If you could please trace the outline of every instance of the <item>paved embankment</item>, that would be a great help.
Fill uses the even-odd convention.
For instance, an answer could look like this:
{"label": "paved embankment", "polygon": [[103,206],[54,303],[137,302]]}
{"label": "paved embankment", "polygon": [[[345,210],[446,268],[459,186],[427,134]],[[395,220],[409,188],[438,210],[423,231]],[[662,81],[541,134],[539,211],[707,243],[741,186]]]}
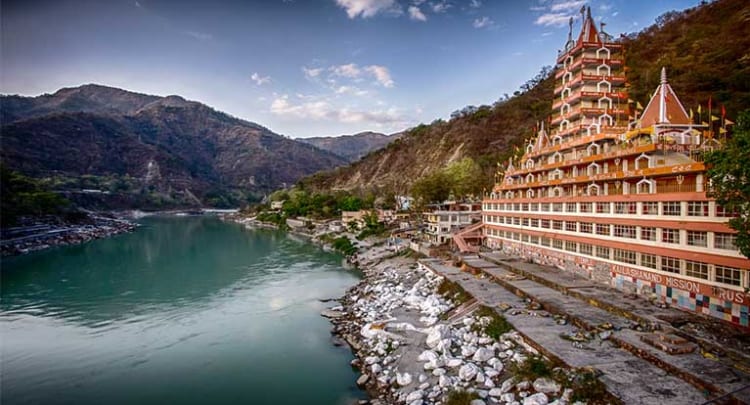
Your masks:
{"label": "paved embankment", "polygon": [[[706,401],[704,392],[683,380],[628,352],[620,349],[607,338],[611,331],[587,341],[572,342],[561,336],[577,337],[578,327],[549,315],[545,310],[528,309],[528,302],[505,287],[487,277],[472,275],[452,266],[446,266],[439,261],[426,259],[419,262],[437,273],[457,282],[469,293],[488,306],[508,308],[504,315],[515,328],[545,354],[561,361],[571,367],[593,367],[602,372],[600,379],[606,386],[608,390],[627,404],[697,404]],[[626,322],[620,322],[605,311],[585,305],[574,299],[575,302],[562,302],[557,304],[567,311],[598,325],[612,322],[613,330],[627,326]],[[515,287],[529,292],[528,296],[541,296],[553,290],[487,263],[487,267],[481,270],[492,270],[493,276],[511,280]]]}
{"label": "paved embankment", "polygon": [[[594,306],[590,302],[564,294],[561,288],[593,288],[588,280],[576,279],[562,280],[558,289],[537,282],[490,262],[477,258],[465,258],[464,263],[479,273],[480,278],[433,260],[426,260],[422,262],[438,273],[456,280],[470,293],[489,305],[503,307],[508,320],[520,331],[549,355],[557,358],[573,367],[592,366],[604,373],[600,378],[613,393],[627,403],[701,403],[706,401],[708,394],[712,397],[744,387],[749,381],[746,374],[726,363],[710,360],[697,353],[670,355],[643,342],[640,337],[650,333],[625,316]],[[525,309],[529,299],[539,303],[543,311]],[[547,313],[563,315],[575,325],[565,324]],[[747,401],[745,391],[735,394],[738,399]]]}

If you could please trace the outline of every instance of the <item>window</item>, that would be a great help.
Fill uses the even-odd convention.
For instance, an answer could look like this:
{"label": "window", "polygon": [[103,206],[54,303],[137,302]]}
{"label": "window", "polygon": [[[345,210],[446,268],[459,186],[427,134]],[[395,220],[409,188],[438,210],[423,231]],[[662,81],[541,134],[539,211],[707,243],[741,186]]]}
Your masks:
{"label": "window", "polygon": [[541,206],[541,211],[548,212],[549,210],[549,203],[542,203]]}
{"label": "window", "polygon": [[565,221],[565,230],[568,231],[575,232],[577,231],[576,226],[576,222],[574,221]]}
{"label": "window", "polygon": [[643,202],[642,209],[642,214],[645,215],[658,215],[658,202]]}
{"label": "window", "polygon": [[602,258],[608,259],[609,257],[609,251],[610,251],[609,247],[600,246],[596,246],[596,256]]}
{"label": "window", "polygon": [[521,239],[524,242],[528,242],[529,240],[529,235],[527,234],[522,234]]}
{"label": "window", "polygon": [[641,266],[648,267],[654,269],[658,268],[657,267],[657,258],[655,255],[645,254],[641,253]]}
{"label": "window", "polygon": [[709,216],[709,202],[688,202],[688,207],[687,216]]}
{"label": "window", "polygon": [[574,213],[578,211],[577,210],[576,203],[567,203],[566,206],[566,212]]}
{"label": "window", "polygon": [[543,246],[545,246],[549,247],[550,245],[550,239],[547,237],[541,237],[541,243],[539,243]]}
{"label": "window", "polygon": [[513,232],[512,235],[512,239],[515,240],[520,240],[520,234],[516,232]]}
{"label": "window", "polygon": [[530,238],[530,243],[535,244],[539,244],[539,236],[531,235]]}
{"label": "window", "polygon": [[514,217],[513,220],[513,225],[520,225],[520,218],[518,217]]}
{"label": "window", "polygon": [[641,239],[644,240],[656,241],[656,228],[650,227],[642,227],[641,230]]}
{"label": "window", "polygon": [[664,202],[663,205],[663,215],[676,216],[680,216],[681,214],[681,203],[679,202]]}
{"label": "window", "polygon": [[705,263],[685,260],[686,268],[685,275],[692,277],[704,279],[708,279],[708,265]]}
{"label": "window", "polygon": [[736,242],[737,238],[736,234],[722,233],[714,233],[714,248],[719,249],[736,250]]}
{"label": "window", "polygon": [[529,206],[528,203],[522,203],[521,206],[521,210],[524,211],[528,211]]}
{"label": "window", "polygon": [[529,224],[529,218],[523,218],[522,221],[521,225],[524,226],[528,226]]}
{"label": "window", "polygon": [[610,204],[607,202],[598,202],[600,203],[596,203],[596,212],[599,213],[610,213]]}
{"label": "window", "polygon": [[687,231],[687,244],[691,246],[707,247],[707,233],[700,231]]}
{"label": "window", "polygon": [[583,233],[592,233],[592,223],[586,222],[581,222],[579,226],[579,231]]}
{"label": "window", "polygon": [[591,256],[593,251],[593,247],[591,244],[579,243],[579,253]]}
{"label": "window", "polygon": [[735,217],[739,216],[738,211],[735,210],[733,211],[726,210],[725,208],[717,204],[716,207],[716,216],[719,217]]}
{"label": "window", "polygon": [[662,242],[678,244],[679,242],[679,230],[675,229],[664,228],[663,230],[662,228]]}
{"label": "window", "polygon": [[552,244],[553,248],[560,249],[564,248],[563,247],[563,241],[559,239],[554,239],[552,242]]}
{"label": "window", "polygon": [[553,203],[552,207],[552,211],[555,212],[562,212],[563,208],[563,204],[561,203]]}
{"label": "window", "polygon": [[636,252],[627,250],[617,249],[613,249],[613,254],[614,260],[626,263],[632,264],[636,264]]}
{"label": "window", "polygon": [[565,244],[565,250],[572,252],[576,252],[576,242],[568,241],[566,241]]}
{"label": "window", "polygon": [[550,220],[546,219],[541,219],[541,228],[544,228],[549,229],[550,227]]}
{"label": "window", "polygon": [[520,211],[520,203],[514,203],[513,208],[514,211]]}
{"label": "window", "polygon": [[636,226],[618,225],[614,225],[614,236],[617,237],[632,238],[636,238]]}
{"label": "window", "polygon": [[661,257],[661,270],[667,272],[675,273],[679,274],[681,269],[680,259],[669,257]]}
{"label": "window", "polygon": [[539,220],[537,218],[533,218],[531,219],[530,220],[530,226],[533,227],[539,227]]}
{"label": "window", "polygon": [[618,214],[636,214],[637,203],[633,202],[616,202],[615,205],[615,213]]}
{"label": "window", "polygon": [[742,270],[737,268],[715,265],[716,282],[739,286],[741,285],[741,278]]}
{"label": "window", "polygon": [[537,203],[531,203],[530,206],[530,211],[538,211],[539,207],[539,204]]}
{"label": "window", "polygon": [[563,226],[563,221],[558,220],[554,220],[552,221],[553,229],[558,230],[562,230]]}
{"label": "window", "polygon": [[596,234],[601,235],[610,235],[610,226],[607,224],[596,224]]}
{"label": "window", "polygon": [[584,203],[580,203],[580,212],[583,213],[591,213],[592,211],[592,204],[591,202],[588,202]]}

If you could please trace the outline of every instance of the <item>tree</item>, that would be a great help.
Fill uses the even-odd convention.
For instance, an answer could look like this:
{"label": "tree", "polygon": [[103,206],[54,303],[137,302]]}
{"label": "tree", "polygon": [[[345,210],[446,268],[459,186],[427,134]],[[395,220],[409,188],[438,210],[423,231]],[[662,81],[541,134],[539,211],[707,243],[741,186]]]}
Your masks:
{"label": "tree", "polygon": [[736,245],[744,256],[750,257],[750,110],[746,110],[740,114],[733,135],[722,148],[707,154],[704,161],[709,168],[707,174],[711,184],[709,196],[714,198],[726,211],[739,213],[737,217],[730,219],[729,226],[738,232]]}

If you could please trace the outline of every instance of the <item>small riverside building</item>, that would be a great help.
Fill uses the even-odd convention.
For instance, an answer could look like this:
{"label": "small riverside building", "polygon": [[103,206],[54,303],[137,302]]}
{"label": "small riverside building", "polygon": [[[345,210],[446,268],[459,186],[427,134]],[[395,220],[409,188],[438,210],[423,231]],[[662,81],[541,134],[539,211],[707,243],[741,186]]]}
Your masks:
{"label": "small riverside building", "polygon": [[534,138],[529,141],[520,160],[508,162],[503,178],[483,200],[483,233],[485,246],[515,254],[538,263],[557,267],[612,286],[624,291],[645,295],[678,308],[710,316],[743,327],[749,327],[750,287],[750,261],[735,248],[736,232],[725,224],[734,213],[725,210],[706,194],[708,187],[703,160],[703,153],[720,146],[709,126],[694,123],[669,84],[666,69],[661,71],[661,81],[642,113],[631,120],[624,71],[623,46],[595,27],[589,8],[586,12],[578,39],[572,40],[572,25],[563,51],[558,55],[553,107],[548,132],[543,124]]}
{"label": "small riverside building", "polygon": [[432,206],[433,210],[422,213],[426,226],[424,231],[427,241],[434,245],[438,245],[451,240],[454,232],[460,228],[481,220],[481,204],[477,203],[461,203],[453,201],[450,201]]}

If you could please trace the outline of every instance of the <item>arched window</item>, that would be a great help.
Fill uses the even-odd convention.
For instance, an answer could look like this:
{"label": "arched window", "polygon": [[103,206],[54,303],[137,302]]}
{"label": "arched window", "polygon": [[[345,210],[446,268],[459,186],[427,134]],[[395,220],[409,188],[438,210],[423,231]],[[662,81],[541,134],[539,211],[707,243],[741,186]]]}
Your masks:
{"label": "arched window", "polygon": [[591,156],[596,155],[601,153],[601,149],[600,145],[595,142],[590,144],[589,145],[586,150],[587,150],[587,156]]}
{"label": "arched window", "polygon": [[527,198],[533,198],[534,196],[534,191],[533,189],[529,189],[526,194]]}
{"label": "arched window", "polygon": [[563,189],[560,187],[558,186],[554,188],[552,192],[553,197],[562,197],[563,195]]}
{"label": "arched window", "polygon": [[643,169],[651,167],[651,157],[644,154],[639,155],[635,160],[635,169]]}
{"label": "arched window", "polygon": [[[603,80],[597,83],[597,92],[603,92],[601,91],[611,92],[611,84],[610,82],[606,80]],[[607,90],[602,90],[602,89],[606,89]]]}
{"label": "arched window", "polygon": [[601,97],[600,99],[599,97],[597,104],[598,108],[607,108],[611,109],[612,107],[612,102],[611,98],[607,97]]}
{"label": "arched window", "polygon": [[608,76],[611,74],[611,67],[605,64],[600,64],[602,65],[597,66],[597,71],[596,69],[597,75],[602,75],[602,72],[605,72],[605,75]]}
{"label": "arched window", "polygon": [[587,194],[590,196],[596,196],[600,195],[600,186],[595,183],[591,183],[587,188]]}
{"label": "arched window", "polygon": [[570,126],[570,121],[566,119],[565,119],[560,122],[559,129],[560,132],[566,131]]}
{"label": "arched window", "polygon": [[636,193],[639,194],[650,194],[654,193],[654,182],[653,180],[649,180],[644,178],[636,184]]}
{"label": "arched window", "polygon": [[[597,49],[596,54],[596,58],[601,59],[601,58],[605,58],[609,59],[611,56],[610,50],[608,48],[604,47]],[[601,55],[600,57],[600,53],[606,53],[606,56],[602,57]]]}
{"label": "arched window", "polygon": [[592,162],[591,164],[587,166],[587,174],[588,176],[597,175],[600,173],[600,169],[601,169],[599,164],[595,162]]}
{"label": "arched window", "polygon": [[532,159],[528,159],[526,163],[526,168],[528,169],[532,169],[534,166],[534,160]]}

